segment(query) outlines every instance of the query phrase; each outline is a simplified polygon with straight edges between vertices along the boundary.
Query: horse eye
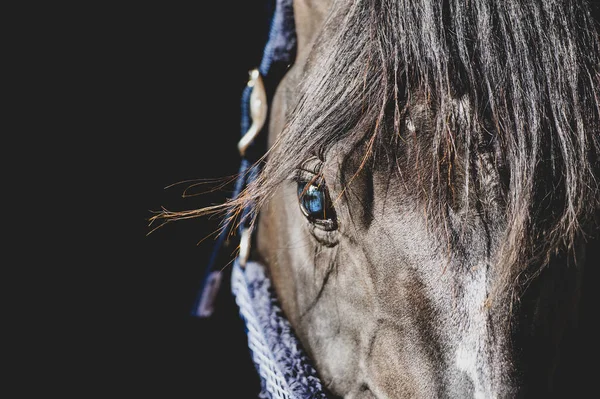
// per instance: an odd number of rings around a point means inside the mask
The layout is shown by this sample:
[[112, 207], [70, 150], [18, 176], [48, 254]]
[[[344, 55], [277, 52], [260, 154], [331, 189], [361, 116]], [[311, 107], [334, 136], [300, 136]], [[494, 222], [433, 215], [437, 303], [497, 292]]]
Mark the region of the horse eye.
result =
[[298, 184], [298, 196], [300, 207], [305, 216], [313, 223], [327, 230], [333, 230], [337, 228], [336, 216], [334, 208], [327, 189], [324, 183], [317, 184], [312, 182], [300, 181]]

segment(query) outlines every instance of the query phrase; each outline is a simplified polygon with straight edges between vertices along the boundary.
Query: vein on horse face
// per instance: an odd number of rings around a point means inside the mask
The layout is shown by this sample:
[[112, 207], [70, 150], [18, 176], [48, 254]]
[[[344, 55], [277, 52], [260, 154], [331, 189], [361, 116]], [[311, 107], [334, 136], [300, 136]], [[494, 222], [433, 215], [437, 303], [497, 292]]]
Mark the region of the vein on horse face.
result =
[[[309, 304], [300, 314], [300, 318], [301, 320], [311, 312], [321, 298], [328, 283], [331, 275], [334, 271], [336, 267], [337, 263], [332, 259], [328, 264], [323, 277], [319, 286], [317, 293]], [[313, 266], [323, 262], [318, 262], [317, 258], [318, 256], [317, 251], [321, 250], [317, 247], [315, 247], [315, 254], [313, 262]]]

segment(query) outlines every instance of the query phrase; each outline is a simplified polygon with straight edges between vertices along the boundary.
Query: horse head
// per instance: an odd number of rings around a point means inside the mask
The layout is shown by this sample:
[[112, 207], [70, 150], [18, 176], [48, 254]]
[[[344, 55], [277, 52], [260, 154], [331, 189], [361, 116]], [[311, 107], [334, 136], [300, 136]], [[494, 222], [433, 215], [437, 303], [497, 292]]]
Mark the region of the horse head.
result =
[[293, 5], [297, 39], [296, 59], [276, 90], [269, 118], [269, 149], [261, 175], [248, 187], [244, 199], [258, 204], [252, 258], [265, 264], [283, 310], [330, 394], [350, 398], [516, 397], [564, 392], [582, 381], [575, 379], [581, 369], [574, 346], [581, 321], [583, 276], [597, 260], [599, 197], [599, 48], [597, 10], [586, 1], [553, 0], [537, 1], [490, 0], [472, 1], [392, 0], [370, 1], [295, 0]]

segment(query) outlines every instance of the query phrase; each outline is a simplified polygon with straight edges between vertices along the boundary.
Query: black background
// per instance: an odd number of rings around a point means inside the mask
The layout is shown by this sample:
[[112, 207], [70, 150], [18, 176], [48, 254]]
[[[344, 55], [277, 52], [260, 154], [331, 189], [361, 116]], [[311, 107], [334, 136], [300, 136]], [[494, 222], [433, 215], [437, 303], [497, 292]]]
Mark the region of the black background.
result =
[[231, 2], [112, 4], [53, 4], [26, 5], [10, 14], [11, 23], [5, 60], [12, 70], [4, 75], [16, 90], [6, 94], [10, 106], [5, 113], [15, 121], [4, 133], [10, 143], [3, 147], [6, 159], [12, 159], [4, 185], [5, 198], [14, 201], [5, 212], [18, 222], [9, 232], [7, 269], [22, 274], [20, 279], [6, 278], [13, 291], [8, 304], [17, 318], [4, 322], [5, 330], [17, 333], [9, 341], [11, 359], [7, 381], [15, 382], [22, 397], [49, 396], [84, 398], [257, 398], [261, 384], [250, 355], [243, 324], [225, 278], [212, 319], [200, 319], [190, 315], [214, 244], [212, 233], [219, 227], [219, 219], [205, 217], [171, 223], [150, 233], [149, 219], [163, 207], [172, 211], [186, 211], [224, 202], [231, 194], [233, 183], [210, 193], [216, 184], [199, 185], [193, 192], [197, 196], [182, 197], [191, 182], [206, 179], [229, 180], [237, 173], [241, 161], [236, 145], [240, 137], [240, 101], [250, 70], [259, 65], [267, 38], [273, 0]]
[[[8, 31], [5, 63], [14, 68], [3, 76], [17, 89], [6, 94], [8, 106], [4, 113], [17, 122], [5, 129], [5, 159], [9, 161], [3, 186], [5, 198], [17, 206], [4, 206], [5, 215], [18, 219], [16, 228], [4, 227], [9, 236], [5, 269], [22, 273], [22, 279], [5, 278], [7, 287], [22, 283], [5, 303], [18, 317], [15, 322], [4, 321], [4, 330], [16, 331], [17, 339], [4, 341], [16, 356], [6, 361], [10, 368], [6, 381], [15, 382], [12, 376], [19, 373], [18, 391], [24, 398], [30, 389], [62, 397], [87, 398], [257, 398], [260, 383], [251, 360], [242, 323], [225, 279], [213, 319], [203, 320], [190, 315], [212, 247], [210, 235], [218, 226], [218, 219], [202, 218], [168, 224], [150, 234], [149, 218], [162, 207], [175, 211], [190, 210], [225, 201], [231, 191], [231, 184], [216, 192], [183, 198], [187, 180], [229, 178], [237, 172], [240, 159], [235, 146], [240, 136], [240, 98], [250, 70], [259, 64], [266, 39], [270, 0], [248, 0], [236, 2], [157, 3], [89, 5], [25, 4], [19, 14], [5, 13], [12, 24]], [[207, 185], [193, 191], [199, 193], [215, 186]]]
[[[219, 296], [215, 315], [207, 320], [192, 317], [191, 312], [213, 244], [212, 234], [218, 226], [218, 219], [206, 217], [171, 223], [152, 232], [147, 220], [162, 207], [174, 211], [188, 210], [223, 202], [231, 193], [232, 183], [210, 194], [211, 184], [199, 186], [191, 192], [199, 195], [183, 198], [184, 190], [192, 184], [179, 182], [232, 177], [237, 172], [240, 160], [236, 146], [240, 133], [240, 98], [248, 79], [248, 71], [259, 65], [268, 30], [269, 1], [244, 1], [240, 2], [204, 2], [194, 6], [166, 5], [129, 10], [116, 10], [105, 27], [108, 35], [97, 39], [106, 46], [101, 64], [107, 73], [106, 84], [110, 95], [106, 105], [112, 141], [119, 149], [106, 159], [114, 172], [108, 201], [123, 204], [118, 220], [112, 220], [112, 265], [117, 267], [106, 289], [117, 287], [114, 298], [118, 298], [103, 328], [110, 343], [100, 357], [110, 357], [109, 370], [97, 385], [98, 390], [106, 389], [109, 396], [189, 398], [256, 398], [259, 391], [259, 381], [248, 351], [245, 332], [226, 279]], [[124, 233], [123, 221], [132, 222], [133, 229]]]

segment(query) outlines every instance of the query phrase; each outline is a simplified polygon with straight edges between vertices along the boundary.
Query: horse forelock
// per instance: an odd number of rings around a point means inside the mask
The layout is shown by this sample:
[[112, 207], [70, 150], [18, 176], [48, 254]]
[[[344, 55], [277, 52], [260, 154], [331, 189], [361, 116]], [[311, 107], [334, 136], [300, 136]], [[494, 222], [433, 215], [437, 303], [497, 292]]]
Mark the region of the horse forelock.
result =
[[592, 3], [552, 0], [524, 2], [508, 0], [454, 1], [382, 1], [352, 1], [334, 6], [307, 62], [296, 105], [288, 115], [286, 127], [268, 154], [269, 160], [259, 180], [249, 188], [246, 199], [262, 203], [289, 174], [311, 156], [326, 157], [327, 151], [342, 140], [364, 143], [364, 167], [370, 167], [386, 155], [392, 155], [403, 179], [413, 179], [412, 196], [420, 199], [441, 234], [449, 234], [446, 222], [454, 210], [478, 206], [480, 217], [494, 203], [505, 227], [494, 261], [502, 286], [511, 285], [520, 279], [534, 276], [555, 251], [572, 248], [574, 241], [594, 225], [599, 209], [600, 100], [600, 46], [596, 7]]

